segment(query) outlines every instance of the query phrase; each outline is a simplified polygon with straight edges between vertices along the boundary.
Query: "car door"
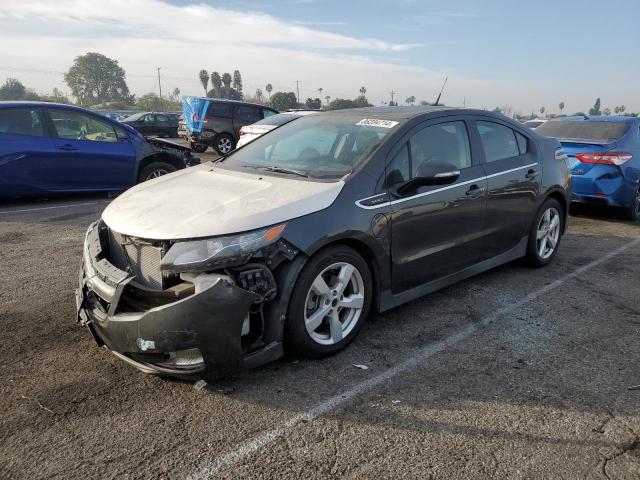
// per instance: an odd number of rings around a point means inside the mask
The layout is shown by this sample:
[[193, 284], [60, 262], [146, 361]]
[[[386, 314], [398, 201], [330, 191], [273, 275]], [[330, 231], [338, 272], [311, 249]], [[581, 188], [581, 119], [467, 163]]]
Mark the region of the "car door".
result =
[[246, 125], [250, 125], [262, 119], [263, 117], [262, 110], [261, 108], [249, 105], [240, 105], [235, 107], [233, 123], [234, 128], [234, 132], [237, 138], [239, 138], [239, 132], [241, 127]]
[[529, 226], [534, 214], [540, 189], [539, 183], [542, 176], [542, 165], [538, 164], [535, 143], [524, 133], [496, 120], [479, 118], [474, 122], [482, 149], [482, 164], [488, 180], [488, 192], [487, 205], [489, 236], [487, 244], [487, 253], [491, 258], [516, 246], [528, 233]]
[[62, 109], [50, 108], [46, 110], [55, 136], [53, 140], [56, 153], [55, 171], [51, 173], [57, 175], [59, 179], [60, 190], [70, 191], [97, 190], [117, 190], [125, 188], [135, 183], [137, 174], [134, 148], [127, 132], [117, 125], [99, 117], [73, 109]]
[[[396, 146], [391, 160], [387, 167], [385, 184], [389, 188], [392, 232], [391, 241], [393, 289], [394, 293], [446, 276], [473, 264], [483, 257], [484, 239], [486, 224], [486, 181], [482, 167], [476, 159], [470, 141], [467, 122], [462, 117], [455, 117], [446, 120], [427, 123], [413, 129], [406, 140]], [[447, 174], [444, 170], [460, 173], [450, 184], [425, 186], [408, 195], [398, 195], [399, 187], [416, 178], [438, 174]]]
[[55, 190], [58, 186], [56, 177], [50, 175], [54, 162], [54, 148], [52, 140], [47, 136], [46, 123], [44, 122], [42, 109], [33, 107], [0, 108], [0, 196], [13, 196], [26, 195]]

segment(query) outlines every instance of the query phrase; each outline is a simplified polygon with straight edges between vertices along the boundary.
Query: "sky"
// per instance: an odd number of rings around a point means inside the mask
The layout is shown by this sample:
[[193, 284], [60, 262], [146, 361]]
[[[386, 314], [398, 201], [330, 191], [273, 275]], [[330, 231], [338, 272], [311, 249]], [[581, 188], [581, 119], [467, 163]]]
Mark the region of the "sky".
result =
[[275, 90], [295, 91], [298, 80], [301, 99], [319, 96], [317, 88], [323, 88], [323, 96], [354, 98], [365, 85], [369, 101], [377, 105], [389, 100], [391, 90], [401, 103], [408, 97], [434, 102], [445, 77], [449, 79], [441, 101], [449, 105], [483, 108], [510, 105], [516, 112], [529, 113], [545, 107], [548, 112], [557, 112], [560, 101], [566, 103], [565, 113], [588, 110], [600, 96], [604, 107], [626, 106], [628, 111], [640, 111], [640, 95], [637, 87], [640, 76], [640, 0], [610, 0], [606, 2], [563, 0], [523, 2], [512, 0], [397, 0], [390, 2], [355, 0], [113, 0], [97, 2], [92, 0], [0, 0], [0, 83], [10, 76], [43, 94], [56, 87], [68, 93], [63, 77], [76, 56], [95, 50], [117, 60], [125, 70], [130, 91], [138, 95], [157, 90], [157, 67], [161, 67], [163, 91], [179, 88], [183, 94], [202, 95], [198, 71], [242, 72], [245, 94], [271, 83]]

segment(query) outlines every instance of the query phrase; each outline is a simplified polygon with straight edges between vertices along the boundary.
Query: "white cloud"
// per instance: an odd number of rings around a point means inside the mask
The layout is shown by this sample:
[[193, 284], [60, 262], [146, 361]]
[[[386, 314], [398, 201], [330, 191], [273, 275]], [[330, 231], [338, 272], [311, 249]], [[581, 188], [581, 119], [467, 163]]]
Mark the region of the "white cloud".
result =
[[443, 100], [452, 104], [462, 104], [464, 96], [469, 99], [468, 105], [485, 106], [516, 102], [524, 87], [503, 82], [469, 78], [447, 72], [400, 64], [395, 60], [396, 54], [418, 46], [332, 33], [285, 21], [264, 13], [235, 11], [198, 4], [175, 6], [159, 0], [112, 0], [108, 2], [86, 0], [24, 1], [0, 4], [0, 77], [14, 76], [40, 91], [50, 91], [54, 86], [67, 91], [60, 73], [67, 70], [76, 56], [91, 51], [97, 51], [118, 60], [127, 73], [128, 84], [134, 93], [141, 94], [156, 89], [155, 67], [162, 66], [163, 85], [168, 91], [178, 86], [184, 94], [198, 94], [202, 92], [197, 76], [201, 68], [223, 72], [238, 69], [242, 72], [246, 91], [250, 93], [270, 82], [276, 90], [295, 91], [295, 81], [300, 80], [300, 97], [316, 96], [318, 87], [333, 98], [356, 96], [361, 85], [366, 85], [368, 98], [375, 104], [388, 99], [390, 90], [398, 90], [400, 102], [410, 95], [433, 102], [445, 74], [451, 75]]

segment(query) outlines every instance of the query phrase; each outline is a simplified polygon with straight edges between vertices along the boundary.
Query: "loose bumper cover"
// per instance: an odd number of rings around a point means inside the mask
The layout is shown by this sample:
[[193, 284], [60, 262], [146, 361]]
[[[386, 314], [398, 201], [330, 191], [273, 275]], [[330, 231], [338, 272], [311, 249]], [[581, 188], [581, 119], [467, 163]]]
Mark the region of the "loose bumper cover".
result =
[[[78, 321], [87, 327], [100, 347], [104, 345], [119, 356], [143, 370], [174, 375], [190, 375], [204, 370], [216, 376], [228, 376], [245, 369], [244, 356], [241, 343], [242, 325], [251, 305], [258, 299], [257, 295], [236, 286], [232, 283], [221, 278], [206, 288], [180, 300], [139, 312], [119, 311], [118, 306], [125, 287], [133, 280], [133, 276], [109, 263], [103, 253], [97, 222], [88, 229], [85, 240], [83, 260], [76, 297]], [[196, 351], [201, 353], [202, 360], [179, 365], [174, 365], [166, 362], [177, 354]]]

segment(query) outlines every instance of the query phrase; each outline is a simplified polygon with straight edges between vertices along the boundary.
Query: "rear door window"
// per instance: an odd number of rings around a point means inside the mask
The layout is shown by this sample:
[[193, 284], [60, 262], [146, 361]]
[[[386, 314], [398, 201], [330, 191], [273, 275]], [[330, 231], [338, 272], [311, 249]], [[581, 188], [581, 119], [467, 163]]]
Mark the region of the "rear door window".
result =
[[624, 122], [600, 121], [584, 121], [554, 120], [545, 123], [536, 129], [536, 132], [547, 137], [552, 137], [564, 140], [573, 140], [585, 142], [604, 143], [610, 143], [622, 137], [629, 130], [629, 125]]
[[169, 122], [169, 118], [166, 116], [161, 114], [157, 114], [156, 117], [156, 121], [160, 123], [167, 123]]
[[43, 125], [40, 113], [37, 109], [29, 108], [9, 108], [7, 109], [0, 109], [0, 133], [14, 135], [37, 136], [44, 136], [44, 132]]
[[485, 161], [488, 163], [505, 159], [516, 157], [520, 156], [520, 148], [516, 136], [516, 132], [510, 128], [494, 122], [478, 121], [476, 123], [485, 155]]
[[232, 118], [232, 105], [227, 103], [211, 102], [206, 113], [210, 116]]
[[262, 114], [259, 108], [248, 106], [237, 106], [235, 114], [235, 119], [245, 124], [251, 124], [256, 122], [262, 119]]
[[86, 114], [72, 110], [65, 110], [49, 109], [49, 113], [58, 137], [71, 140], [81, 140], [112, 143], [119, 141], [115, 130], [110, 123]]

